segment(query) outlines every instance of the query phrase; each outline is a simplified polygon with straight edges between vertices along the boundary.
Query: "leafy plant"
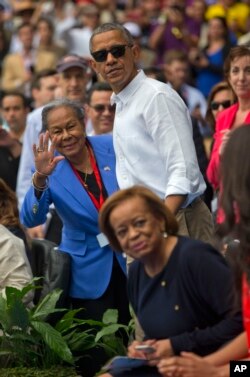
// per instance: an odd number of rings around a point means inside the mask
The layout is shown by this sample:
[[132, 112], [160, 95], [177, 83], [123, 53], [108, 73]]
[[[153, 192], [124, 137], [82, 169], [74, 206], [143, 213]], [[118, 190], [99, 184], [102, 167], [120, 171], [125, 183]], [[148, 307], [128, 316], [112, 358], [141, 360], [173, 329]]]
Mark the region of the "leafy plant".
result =
[[[103, 317], [103, 321], [85, 320], [78, 319], [76, 316], [81, 309], [76, 310], [60, 309], [56, 308], [56, 304], [60, 296], [62, 291], [57, 289], [51, 292], [47, 295], [36, 305], [30, 308], [26, 307], [23, 301], [26, 294], [31, 290], [35, 288], [33, 284], [29, 284], [21, 290], [9, 287], [6, 288], [6, 299], [0, 294], [0, 368], [21, 366], [22, 367], [33, 367], [45, 369], [54, 365], [67, 364], [74, 365], [75, 360], [72, 354], [75, 350], [85, 353], [89, 349], [95, 347], [103, 347], [109, 356], [113, 356], [119, 354], [125, 354], [126, 351], [121, 331], [128, 336], [133, 330], [133, 321], [127, 326], [117, 323], [118, 319], [118, 314], [117, 310], [111, 309], [106, 312]], [[61, 312], [62, 316], [53, 327], [47, 320], [52, 314]]]

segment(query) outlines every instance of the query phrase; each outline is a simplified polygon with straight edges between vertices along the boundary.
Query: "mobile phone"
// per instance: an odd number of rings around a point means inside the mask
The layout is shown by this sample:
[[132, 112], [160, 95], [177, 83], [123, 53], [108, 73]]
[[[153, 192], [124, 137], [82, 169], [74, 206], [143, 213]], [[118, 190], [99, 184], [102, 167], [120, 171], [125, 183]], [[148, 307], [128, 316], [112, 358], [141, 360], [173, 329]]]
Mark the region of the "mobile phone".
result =
[[145, 353], [153, 353], [157, 350], [153, 347], [148, 345], [139, 345], [135, 346], [135, 349], [139, 351], [141, 351]]

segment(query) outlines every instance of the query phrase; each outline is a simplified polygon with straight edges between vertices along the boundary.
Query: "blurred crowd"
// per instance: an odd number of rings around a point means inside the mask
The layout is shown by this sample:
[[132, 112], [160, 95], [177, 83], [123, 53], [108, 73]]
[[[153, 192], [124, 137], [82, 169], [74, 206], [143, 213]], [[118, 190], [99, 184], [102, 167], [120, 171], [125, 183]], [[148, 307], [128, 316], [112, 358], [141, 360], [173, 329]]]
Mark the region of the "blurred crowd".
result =
[[[194, 214], [191, 222], [197, 221], [197, 227], [202, 228], [201, 217], [195, 215], [195, 206], [205, 203], [214, 216], [211, 225], [224, 222], [227, 208], [218, 208], [218, 199], [222, 193], [220, 170], [225, 147], [234, 128], [250, 123], [250, 0], [53, 0], [0, 0], [0, 191], [2, 203], [0, 207], [0, 230], [4, 248], [5, 240], [18, 244], [15, 235], [24, 240], [22, 255], [16, 254], [21, 266], [27, 265], [34, 238], [50, 240], [72, 256], [72, 270], [71, 305], [76, 309], [86, 307], [89, 317], [99, 320], [106, 309], [113, 305], [123, 314], [122, 323], [128, 323], [128, 301], [120, 302], [116, 297], [126, 297], [126, 260], [121, 254], [117, 255], [100, 232], [98, 221], [98, 213], [105, 200], [124, 183], [124, 167], [133, 153], [132, 163], [135, 185], [140, 179], [144, 186], [157, 185], [157, 178], [168, 181], [171, 171], [178, 171], [178, 152], [188, 166], [189, 152], [196, 164], [190, 163], [189, 168], [194, 166], [201, 186], [193, 198], [191, 189], [179, 195], [184, 199], [178, 206], [170, 209], [173, 214], [186, 209]], [[120, 116], [121, 108], [119, 94], [130, 85], [129, 77], [149, 85], [132, 101], [134, 106]], [[164, 103], [157, 96], [152, 113], [139, 117], [140, 108], [150, 103], [152, 86], [146, 76], [157, 80], [158, 94], [164, 92]], [[105, 71], [105, 64], [115, 64], [122, 61], [117, 76], [124, 75], [124, 84]], [[139, 135], [134, 131], [142, 129], [146, 132], [152, 116], [156, 130], [149, 139], [147, 133]], [[160, 175], [154, 174], [161, 165], [160, 160], [165, 154], [169, 170]], [[106, 23], [116, 23], [118, 28], [103, 30], [93, 34], [94, 30]], [[164, 252], [168, 237], [159, 225], [159, 238]], [[31, 279], [31, 269], [25, 269], [20, 286]], [[143, 175], [149, 159], [151, 163], [150, 180]], [[168, 127], [175, 129], [168, 139], [163, 137]], [[127, 141], [132, 140], [132, 135], [139, 144], [135, 147]], [[3, 282], [3, 290], [11, 279], [7, 276]], [[173, 243], [177, 242], [177, 230], [172, 235]], [[121, 25], [129, 31], [128, 35], [119, 29]], [[103, 365], [105, 357], [100, 355], [99, 365]], [[166, 126], [164, 131], [156, 136], [162, 125]], [[184, 144], [174, 144], [175, 137]], [[112, 140], [113, 125], [117, 128]], [[141, 175], [136, 173], [136, 166], [140, 168]], [[179, 180], [178, 189], [184, 189]], [[6, 246], [6, 254], [12, 253]], [[137, 163], [141, 157], [142, 167]], [[76, 146], [71, 140], [78, 140]], [[93, 376], [90, 366], [89, 376]], [[157, 169], [152, 168], [155, 161]], [[8, 216], [11, 207], [12, 216]], [[169, 197], [179, 194], [174, 192]]]

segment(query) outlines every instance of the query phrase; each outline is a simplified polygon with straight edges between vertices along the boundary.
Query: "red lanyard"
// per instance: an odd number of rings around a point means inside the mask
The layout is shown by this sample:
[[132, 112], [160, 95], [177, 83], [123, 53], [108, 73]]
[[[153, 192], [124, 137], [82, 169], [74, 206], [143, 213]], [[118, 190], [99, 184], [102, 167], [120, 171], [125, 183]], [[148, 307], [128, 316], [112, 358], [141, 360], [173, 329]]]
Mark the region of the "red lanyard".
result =
[[79, 173], [71, 163], [70, 164], [75, 174], [82, 185], [87, 192], [96, 208], [99, 211], [104, 202], [103, 190], [103, 186], [100, 173], [92, 150], [88, 142], [86, 140], [86, 146], [88, 150], [90, 158], [91, 167], [92, 167], [96, 182], [100, 191], [99, 202], [96, 198], [91, 191], [89, 191], [88, 187], [84, 181], [83, 180]]

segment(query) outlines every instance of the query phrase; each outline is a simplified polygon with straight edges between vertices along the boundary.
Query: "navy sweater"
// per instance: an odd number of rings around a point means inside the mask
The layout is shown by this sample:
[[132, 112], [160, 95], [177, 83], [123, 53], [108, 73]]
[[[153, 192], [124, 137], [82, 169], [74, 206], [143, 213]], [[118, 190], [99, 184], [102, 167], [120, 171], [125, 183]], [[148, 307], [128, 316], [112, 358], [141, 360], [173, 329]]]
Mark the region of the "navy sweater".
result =
[[166, 265], [161, 272], [152, 278], [147, 275], [141, 262], [135, 261], [130, 265], [128, 284], [129, 299], [143, 329], [147, 339], [170, 339], [174, 353], [178, 354], [182, 351], [191, 351], [201, 355], [205, 355], [211, 353], [243, 331], [241, 310], [233, 310], [234, 305], [233, 292], [233, 282], [232, 273], [223, 256], [208, 244], [180, 236], [178, 242], [171, 255]]

